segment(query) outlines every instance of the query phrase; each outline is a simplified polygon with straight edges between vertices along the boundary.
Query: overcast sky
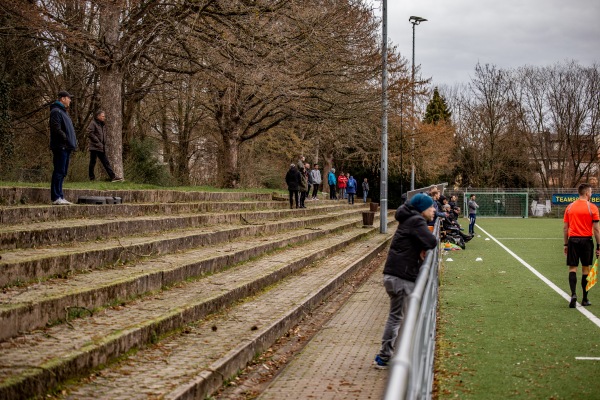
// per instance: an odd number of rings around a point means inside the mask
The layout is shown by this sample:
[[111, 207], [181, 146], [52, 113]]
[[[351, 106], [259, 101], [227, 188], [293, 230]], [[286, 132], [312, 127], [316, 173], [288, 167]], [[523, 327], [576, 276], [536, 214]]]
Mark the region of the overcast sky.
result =
[[[476, 63], [493, 64], [501, 68], [511, 68], [525, 65], [546, 66], [567, 60], [575, 60], [587, 66], [600, 62], [600, 0], [388, 0], [388, 37], [398, 48], [401, 54], [411, 62], [412, 58], [412, 26], [407, 19], [413, 15], [429, 19], [416, 27], [415, 54], [415, 65], [421, 65], [423, 78], [432, 77], [434, 85], [461, 83], [468, 82], [473, 75]], [[371, 0], [377, 12], [381, 16], [381, 0]]]

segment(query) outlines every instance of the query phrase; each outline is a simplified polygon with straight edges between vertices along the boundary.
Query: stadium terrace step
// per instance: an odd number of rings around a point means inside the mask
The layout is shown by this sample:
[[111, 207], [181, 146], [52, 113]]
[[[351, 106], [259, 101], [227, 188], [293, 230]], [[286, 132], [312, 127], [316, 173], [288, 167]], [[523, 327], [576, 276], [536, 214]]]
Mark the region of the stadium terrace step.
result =
[[[15, 399], [41, 396], [57, 384], [123, 356], [132, 350], [166, 338], [149, 351], [158, 351], [160, 367], [132, 360], [132, 374], [117, 372], [124, 380], [115, 381], [113, 389], [92, 385], [95, 389], [87, 389], [83, 386], [73, 389], [76, 398], [147, 398], [148, 391], [167, 398], [181, 398], [193, 395], [202, 399], [247, 363], [256, 353], [264, 350], [314, 306], [325, 298], [352, 273], [385, 248], [391, 236], [378, 234], [376, 228], [352, 227], [296, 246], [283, 249], [205, 276], [197, 280], [182, 282], [165, 290], [136, 300], [99, 311], [89, 317], [76, 319], [69, 323], [22, 335], [0, 344], [0, 356], [3, 366], [0, 370], [0, 399]], [[155, 368], [137, 383], [132, 376], [143, 376], [145, 368]], [[218, 312], [244, 299], [248, 299], [225, 313]], [[141, 351], [139, 355], [150, 360], [155, 356]], [[172, 357], [165, 362], [164, 357], [170, 353]], [[171, 335], [178, 330], [183, 333]]]
[[0, 319], [2, 327], [0, 331], [0, 341], [15, 336], [20, 332], [42, 328], [48, 324], [55, 324], [66, 319], [71, 309], [79, 310], [83, 309], [92, 310], [115, 302], [122, 302], [192, 278], [220, 271], [230, 265], [248, 260], [261, 254], [291, 245], [296, 245], [347, 229], [362, 226], [358, 215], [345, 212], [338, 214], [336, 219], [318, 225], [316, 229], [296, 229], [289, 231], [274, 233], [268, 237], [244, 237], [227, 243], [225, 250], [222, 242], [182, 253], [169, 254], [153, 259], [119, 267], [109, 268], [86, 274], [78, 274], [67, 279], [58, 279], [23, 287], [6, 288], [0, 295]]
[[105, 205], [101, 207], [93, 205], [79, 205], [58, 207], [50, 205], [0, 207], [0, 225], [14, 225], [33, 222], [44, 222], [68, 219], [114, 217], [131, 217], [153, 215], [217, 212], [246, 211], [289, 209], [288, 203], [279, 201], [260, 201], [215, 202], [177, 203], [160, 203]]
[[[30, 248], [58, 244], [62, 244], [74, 241], [84, 241], [119, 237], [136, 234], [142, 232], [149, 233], [169, 230], [186, 229], [200, 226], [220, 224], [232, 224], [247, 221], [257, 221], [274, 220], [299, 215], [314, 215], [332, 210], [339, 209], [339, 205], [325, 205], [299, 210], [268, 210], [249, 212], [242, 212], [191, 214], [172, 216], [168, 215], [144, 216], [129, 218], [77, 219], [67, 219], [58, 221], [23, 224], [0, 227], [0, 250], [22, 248]], [[75, 205], [67, 207], [77, 208], [81, 206]]]
[[[145, 232], [143, 235], [84, 243], [73, 243], [69, 246], [56, 246], [44, 248], [7, 251], [2, 253], [0, 261], [0, 288], [17, 284], [21, 286], [33, 281], [55, 276], [66, 276], [79, 271], [86, 271], [149, 257], [211, 244], [220, 243], [240, 237], [270, 234], [283, 230], [300, 228], [324, 223], [341, 218], [354, 218], [354, 214], [360, 213], [360, 208], [345, 206], [327, 206], [304, 209], [253, 213], [243, 213], [220, 215], [212, 215], [214, 225], [171, 232], [156, 232], [148, 236], [148, 231], [141, 230], [134, 233]], [[90, 234], [92, 239], [102, 237], [98, 232]], [[228, 219], [232, 220], [230, 224], [217, 223]], [[261, 220], [264, 222], [255, 222], [268, 217], [277, 221]], [[117, 232], [123, 236], [123, 230]]]
[[[232, 192], [202, 192], [192, 191], [188, 192], [169, 190], [118, 190], [118, 183], [113, 190], [63, 189], [65, 198], [75, 203], [79, 196], [102, 196], [121, 197], [124, 203], [166, 203], [210, 201], [222, 202], [237, 201], [271, 201], [274, 195], [266, 193]], [[10, 187], [0, 187], [0, 204], [6, 205], [31, 204], [50, 204], [50, 192], [48, 188]]]

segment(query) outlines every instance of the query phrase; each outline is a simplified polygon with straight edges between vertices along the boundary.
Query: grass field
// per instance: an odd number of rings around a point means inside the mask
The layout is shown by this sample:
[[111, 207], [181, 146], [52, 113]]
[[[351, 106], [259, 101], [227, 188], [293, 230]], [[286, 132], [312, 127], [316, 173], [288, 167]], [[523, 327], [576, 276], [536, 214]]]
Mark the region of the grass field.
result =
[[[563, 252], [562, 219], [505, 219], [479, 218], [475, 233], [480, 235], [467, 244], [466, 250], [452, 252], [444, 256], [444, 267], [441, 275], [436, 366], [437, 393], [439, 399], [505, 399], [509, 398], [542, 399], [600, 399], [600, 328], [600, 284], [591, 289], [589, 297], [592, 305], [585, 308], [569, 309], [567, 298], [570, 294], [567, 269]], [[495, 239], [546, 278], [550, 284], [545, 282], [499, 244]], [[581, 268], [578, 272], [578, 299], [581, 300]], [[591, 357], [597, 360], [580, 360], [576, 357]], [[562, 295], [551, 287], [553, 282]]]

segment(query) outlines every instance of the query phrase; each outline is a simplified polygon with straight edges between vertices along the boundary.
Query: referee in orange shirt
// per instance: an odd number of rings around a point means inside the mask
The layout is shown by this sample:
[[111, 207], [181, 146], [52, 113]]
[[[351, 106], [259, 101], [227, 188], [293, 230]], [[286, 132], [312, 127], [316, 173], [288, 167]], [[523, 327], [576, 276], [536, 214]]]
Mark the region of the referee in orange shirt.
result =
[[586, 288], [587, 282], [590, 265], [593, 265], [594, 247], [593, 236], [596, 241], [596, 257], [600, 257], [600, 231], [599, 222], [600, 218], [598, 208], [590, 201], [592, 194], [592, 190], [590, 185], [585, 183], [578, 186], [579, 199], [570, 204], [565, 210], [564, 219], [564, 252], [567, 257], [566, 262], [569, 269], [569, 284], [571, 291], [571, 299], [569, 305], [570, 308], [575, 308], [577, 300], [576, 292], [577, 280], [577, 268], [581, 260], [582, 267], [582, 275], [581, 284], [583, 291], [582, 306], [588, 306], [592, 304], [588, 300]]

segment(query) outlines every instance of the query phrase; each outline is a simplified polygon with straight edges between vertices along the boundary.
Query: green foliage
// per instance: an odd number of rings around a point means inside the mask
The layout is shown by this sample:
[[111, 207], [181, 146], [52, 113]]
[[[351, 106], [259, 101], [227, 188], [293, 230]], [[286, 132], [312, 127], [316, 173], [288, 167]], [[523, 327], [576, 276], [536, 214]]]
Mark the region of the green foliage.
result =
[[142, 140], [134, 139], [130, 142], [129, 155], [125, 163], [125, 175], [128, 180], [138, 183], [150, 184], [160, 186], [167, 186], [175, 184], [174, 180], [168, 170], [168, 166], [161, 163], [156, 156], [156, 146], [150, 139]]
[[450, 122], [451, 113], [448, 108], [445, 98], [439, 94], [437, 86], [434, 90], [433, 96], [428, 105], [427, 106], [424, 121], [426, 123], [432, 124], [436, 124], [441, 121]]

